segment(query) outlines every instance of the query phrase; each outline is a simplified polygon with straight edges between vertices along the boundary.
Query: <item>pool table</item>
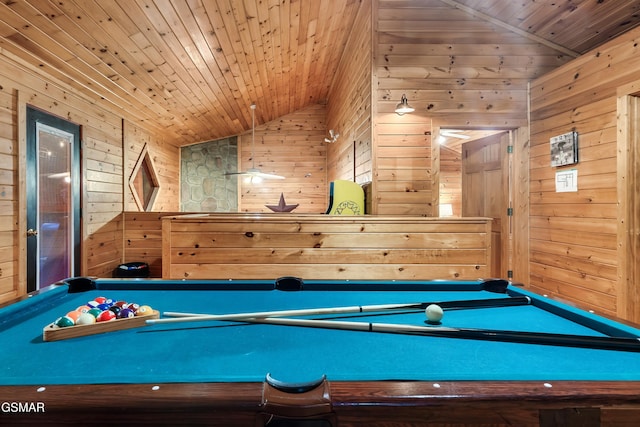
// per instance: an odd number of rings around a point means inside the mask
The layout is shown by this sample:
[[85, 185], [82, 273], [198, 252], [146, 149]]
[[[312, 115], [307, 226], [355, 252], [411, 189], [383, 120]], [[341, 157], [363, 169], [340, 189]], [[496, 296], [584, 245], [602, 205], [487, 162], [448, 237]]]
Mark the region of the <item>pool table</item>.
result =
[[[119, 422], [117, 424], [258, 426], [443, 425], [625, 425], [634, 423], [640, 415], [640, 353], [637, 348], [605, 349], [563, 343], [562, 337], [596, 337], [594, 343], [611, 336], [637, 342], [640, 330], [528, 291], [525, 287], [502, 281], [407, 281], [235, 280], [189, 280], [72, 278], [0, 308], [0, 425]], [[55, 341], [43, 341], [43, 328], [57, 318], [99, 296], [150, 305], [166, 318], [165, 312], [219, 314], [414, 303], [421, 307], [356, 313], [310, 314], [295, 319], [380, 325], [407, 325], [419, 330], [449, 330], [445, 336], [400, 331], [361, 331], [236, 321], [205, 320], [188, 322], [146, 324], [140, 327]], [[558, 342], [512, 340], [510, 335], [466, 335], [465, 331], [505, 331], [562, 339]], [[428, 323], [422, 306], [438, 302], [446, 309], [439, 324]], [[524, 299], [524, 303], [493, 306], [494, 300]]]

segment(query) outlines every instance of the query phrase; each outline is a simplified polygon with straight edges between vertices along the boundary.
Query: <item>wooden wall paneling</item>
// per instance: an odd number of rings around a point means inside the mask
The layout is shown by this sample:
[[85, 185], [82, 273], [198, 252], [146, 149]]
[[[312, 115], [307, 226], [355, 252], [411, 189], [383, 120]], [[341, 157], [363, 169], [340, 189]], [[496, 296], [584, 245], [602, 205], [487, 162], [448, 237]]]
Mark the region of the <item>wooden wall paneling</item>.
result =
[[124, 239], [123, 258], [123, 262], [145, 262], [149, 265], [151, 278], [162, 278], [162, 218], [165, 216], [173, 216], [183, 214], [180, 212], [134, 212], [123, 212], [123, 233]]
[[[374, 104], [378, 110], [374, 127], [375, 154], [379, 152], [378, 145], [382, 143], [386, 114], [391, 114], [404, 93], [416, 111], [403, 117], [405, 121], [410, 122], [409, 116], [425, 115], [434, 122], [433, 126], [450, 128], [515, 129], [528, 126], [528, 82], [569, 61], [572, 57], [507, 26], [502, 26], [444, 2], [433, 0], [419, 2], [379, 0], [377, 4], [374, 38], [375, 52], [374, 63], [375, 69]], [[439, 181], [443, 176], [436, 156], [440, 153], [433, 151], [431, 185], [435, 190], [429, 200], [435, 210], [439, 194]], [[377, 203], [382, 203], [390, 172], [377, 165], [374, 180], [380, 187], [375, 193]], [[397, 171], [411, 181], [416, 177], [406, 171]], [[535, 52], [535, 57], [523, 57], [523, 52]], [[385, 203], [380, 213], [386, 212], [389, 205]], [[416, 185], [426, 186], [417, 179]], [[376, 154], [376, 163], [380, 160]]]
[[378, 184], [379, 174], [378, 159], [376, 154], [378, 149], [378, 125], [377, 121], [378, 111], [378, 104], [375, 100], [375, 92], [379, 84], [378, 69], [376, 65], [380, 54], [380, 50], [378, 41], [379, 23], [378, 17], [379, 13], [379, 1], [373, 1], [371, 14], [372, 18], [371, 31], [371, 61], [370, 65], [371, 73], [371, 91], [372, 95], [371, 110], [371, 150], [372, 154], [371, 165], [371, 171], [372, 180], [370, 186], [367, 187], [367, 193], [368, 199], [366, 203], [368, 209], [371, 214], [379, 214], [378, 205]]
[[[94, 197], [96, 187], [109, 188], [113, 191], [121, 191], [121, 185], [114, 184], [110, 177], [91, 166], [92, 155], [89, 140], [94, 137], [107, 141], [119, 141], [120, 128], [118, 118], [80, 95], [76, 94], [62, 83], [42, 74], [42, 71], [22, 63], [14, 57], [3, 52], [4, 56], [0, 64], [0, 74], [3, 79], [3, 87], [19, 93], [19, 100], [11, 108], [17, 118], [16, 128], [25, 126], [26, 105], [29, 104], [82, 126], [82, 174], [89, 179], [82, 182], [83, 236], [81, 267], [82, 274], [93, 272], [102, 273], [103, 268], [99, 266], [95, 268], [89, 264], [94, 260], [100, 265], [106, 265], [120, 260], [111, 258], [118, 250], [113, 250], [114, 234], [106, 233], [106, 242], [100, 242], [100, 237], [87, 234], [87, 229], [96, 229], [95, 225], [106, 223], [121, 213], [121, 205], [114, 207], [115, 212], [109, 213], [111, 200], [106, 202]], [[14, 266], [17, 273], [14, 279], [14, 288], [24, 292], [26, 276], [26, 255], [21, 255], [14, 259]], [[18, 236], [24, 235], [26, 223], [22, 220], [16, 219], [17, 228], [16, 237], [16, 249], [21, 253], [24, 249]], [[24, 148], [17, 150], [23, 154], [26, 141], [17, 130], [12, 142]], [[25, 207], [20, 205], [15, 218], [26, 217]], [[21, 184], [21, 190], [16, 194], [17, 200], [24, 200], [24, 188]], [[14, 174], [18, 170], [24, 170], [24, 163], [15, 164]]]
[[129, 180], [142, 151], [146, 147], [155, 169], [159, 187], [158, 194], [151, 210], [156, 211], [178, 211], [180, 203], [179, 193], [180, 189], [179, 179], [180, 175], [180, 149], [176, 146], [167, 142], [161, 134], [153, 133], [123, 119], [124, 168], [124, 203], [125, 211], [134, 211], [138, 209], [129, 186]]
[[422, 280], [430, 278], [473, 279], [490, 275], [491, 251], [490, 220], [483, 218], [445, 219], [404, 216], [368, 216], [352, 217], [316, 215], [275, 214], [270, 216], [250, 215], [209, 214], [163, 217], [163, 278], [202, 278], [271, 279], [286, 275], [293, 275], [308, 279], [353, 279], [362, 278]]
[[330, 128], [341, 134], [339, 140], [327, 146], [327, 160], [328, 182], [339, 179], [354, 180], [360, 184], [372, 181], [371, 170], [371, 97], [372, 15], [371, 2], [361, 2], [350, 36], [329, 93], [327, 105], [327, 135]]
[[[19, 160], [25, 151], [15, 147], [26, 144], [19, 132], [24, 125], [24, 114], [29, 104], [82, 126], [82, 234], [83, 238], [81, 266], [81, 273], [86, 275], [111, 276], [113, 268], [123, 261], [123, 227], [122, 222], [124, 179], [122, 110], [110, 110], [108, 103], [99, 103], [87, 96], [78, 93], [67, 84], [33, 66], [24, 64], [21, 59], [9, 52], [3, 50], [0, 65], [0, 75], [2, 82], [0, 94], [0, 136], [11, 143], [1, 145], [11, 150], [13, 162], [5, 171], [3, 167], [8, 158], [7, 153], [0, 152], [0, 179], [25, 180], [17, 171], [24, 170], [23, 160]], [[4, 191], [5, 197], [0, 203], [10, 203], [3, 212], [11, 212], [9, 205], [15, 210], [10, 220], [1, 221], [0, 235], [13, 237], [16, 249], [9, 250], [0, 248], [0, 262], [4, 278], [0, 277], [0, 282], [13, 289], [9, 294], [1, 295], [0, 300], [24, 293], [26, 276], [26, 255], [19, 255], [24, 251], [19, 238], [25, 231], [25, 207], [18, 203], [25, 191], [16, 187], [11, 191]], [[137, 132], [155, 144], [161, 174], [172, 181], [167, 187], [170, 191], [164, 198], [164, 203], [178, 203], [177, 179], [179, 163], [175, 161], [177, 148], [166, 144], [158, 135], [156, 128], [151, 126], [147, 129], [136, 125]], [[4, 229], [7, 223], [12, 223], [16, 226]], [[9, 194], [16, 198], [9, 202]], [[169, 205], [163, 205], [161, 209], [168, 209]]]
[[379, 114], [376, 120], [377, 143], [376, 156], [377, 170], [375, 171], [377, 190], [374, 201], [377, 205], [377, 213], [385, 215], [417, 215], [434, 216], [432, 171], [431, 132], [431, 121], [425, 117], [415, 114], [408, 114], [401, 117], [392, 112], [391, 114]]
[[[629, 105], [618, 99], [619, 88], [637, 81], [637, 41], [640, 31], [634, 30], [532, 82], [531, 87], [530, 208], [531, 226], [530, 230], [531, 282], [533, 289], [569, 300], [602, 313], [629, 319], [637, 319], [637, 309], [629, 308], [637, 303], [637, 295], [627, 280], [638, 260], [630, 264], [627, 249], [631, 242], [625, 239], [624, 220], [630, 220], [631, 209], [627, 203], [634, 203], [628, 191], [634, 191], [631, 166], [628, 162], [629, 149], [627, 140], [631, 129], [621, 125], [622, 115], [630, 115]], [[570, 167], [578, 171], [578, 192], [561, 194], [555, 192], [555, 168], [550, 167], [549, 138], [573, 130], [578, 131], [580, 162]]]
[[23, 154], [19, 149], [18, 138], [18, 122], [25, 117], [17, 114], [16, 107], [19, 103], [19, 94], [11, 87], [1, 84], [0, 89], [0, 302], [9, 300], [23, 294], [26, 288], [26, 269], [22, 274], [19, 265], [19, 260], [24, 258], [26, 245], [25, 239], [21, 242], [19, 230], [25, 228], [26, 215], [20, 215], [20, 208], [24, 209], [19, 202], [19, 195], [24, 183], [24, 177], [18, 173], [20, 165], [24, 165]]
[[433, 122], [431, 122], [429, 156], [431, 160], [431, 204], [432, 208], [431, 213], [432, 216], [440, 216], [440, 190], [441, 168], [441, 152], [438, 141], [434, 139], [434, 135], [439, 134], [440, 128], [434, 129]]
[[[440, 1], [409, 2], [380, 0], [379, 4], [377, 42], [379, 53], [376, 59], [376, 70], [379, 80], [376, 99], [383, 111], [392, 112], [402, 94], [406, 94], [411, 104], [420, 111], [426, 111], [430, 117], [446, 125], [464, 124], [468, 127], [476, 126], [502, 128], [515, 128], [527, 125], [527, 84], [530, 79], [538, 77], [571, 59], [562, 53], [503, 27], [499, 27], [462, 10], [445, 5]], [[535, 58], [522, 56], [523, 52], [536, 52]]]
[[462, 177], [461, 172], [461, 153], [446, 147], [440, 147], [439, 168], [439, 202], [442, 204], [452, 204], [452, 211], [454, 216], [461, 216], [461, 193], [462, 185], [461, 181]]
[[[326, 109], [324, 105], [317, 104], [283, 117], [277, 120], [260, 125], [256, 124], [255, 135], [255, 167], [266, 173], [272, 173], [285, 176], [285, 180], [265, 180], [260, 183], [247, 183], [242, 176], [238, 177], [240, 188], [240, 197], [239, 204], [241, 212], [272, 212], [264, 206], [278, 204], [281, 192], [288, 204], [300, 204], [295, 213], [318, 213], [325, 212], [328, 205], [328, 193], [326, 163], [326, 155], [327, 145], [324, 141], [326, 125]], [[245, 170], [252, 167], [251, 150], [251, 132], [239, 136], [240, 169]]]
[[90, 132], [85, 132], [83, 146], [83, 203], [84, 207], [83, 221], [85, 229], [85, 240], [84, 245], [87, 274], [102, 277], [110, 277], [114, 268], [122, 261], [122, 221], [124, 181], [122, 167], [122, 159], [123, 153], [121, 135], [111, 139], [97, 138], [90, 136]]

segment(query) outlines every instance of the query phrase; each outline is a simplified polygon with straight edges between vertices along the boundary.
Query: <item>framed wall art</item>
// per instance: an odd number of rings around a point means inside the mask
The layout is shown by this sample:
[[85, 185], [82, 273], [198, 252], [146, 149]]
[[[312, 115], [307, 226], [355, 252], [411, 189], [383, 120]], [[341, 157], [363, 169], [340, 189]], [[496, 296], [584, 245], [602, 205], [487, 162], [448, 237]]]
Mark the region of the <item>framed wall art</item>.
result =
[[551, 166], [555, 167], [576, 164], [578, 161], [578, 133], [574, 131], [556, 136], [550, 138]]

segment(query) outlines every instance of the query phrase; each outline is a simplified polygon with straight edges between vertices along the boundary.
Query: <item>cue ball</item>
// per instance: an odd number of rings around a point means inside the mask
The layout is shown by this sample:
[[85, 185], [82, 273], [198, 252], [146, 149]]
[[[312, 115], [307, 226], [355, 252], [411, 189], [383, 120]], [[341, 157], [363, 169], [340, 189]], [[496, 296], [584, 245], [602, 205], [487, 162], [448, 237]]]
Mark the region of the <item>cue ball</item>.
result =
[[429, 322], [437, 323], [440, 322], [443, 317], [444, 313], [442, 308], [438, 305], [434, 304], [432, 304], [426, 307], [425, 311], [426, 317]]

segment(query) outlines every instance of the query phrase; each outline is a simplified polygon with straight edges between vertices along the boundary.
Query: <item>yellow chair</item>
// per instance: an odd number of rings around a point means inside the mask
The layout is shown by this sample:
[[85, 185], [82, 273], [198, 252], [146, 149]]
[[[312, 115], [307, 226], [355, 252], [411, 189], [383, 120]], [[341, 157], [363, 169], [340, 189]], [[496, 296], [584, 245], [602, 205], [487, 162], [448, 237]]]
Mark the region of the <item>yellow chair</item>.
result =
[[326, 213], [332, 215], [365, 215], [365, 198], [364, 191], [360, 185], [354, 182], [345, 180], [337, 180], [330, 183], [330, 197], [329, 206]]

